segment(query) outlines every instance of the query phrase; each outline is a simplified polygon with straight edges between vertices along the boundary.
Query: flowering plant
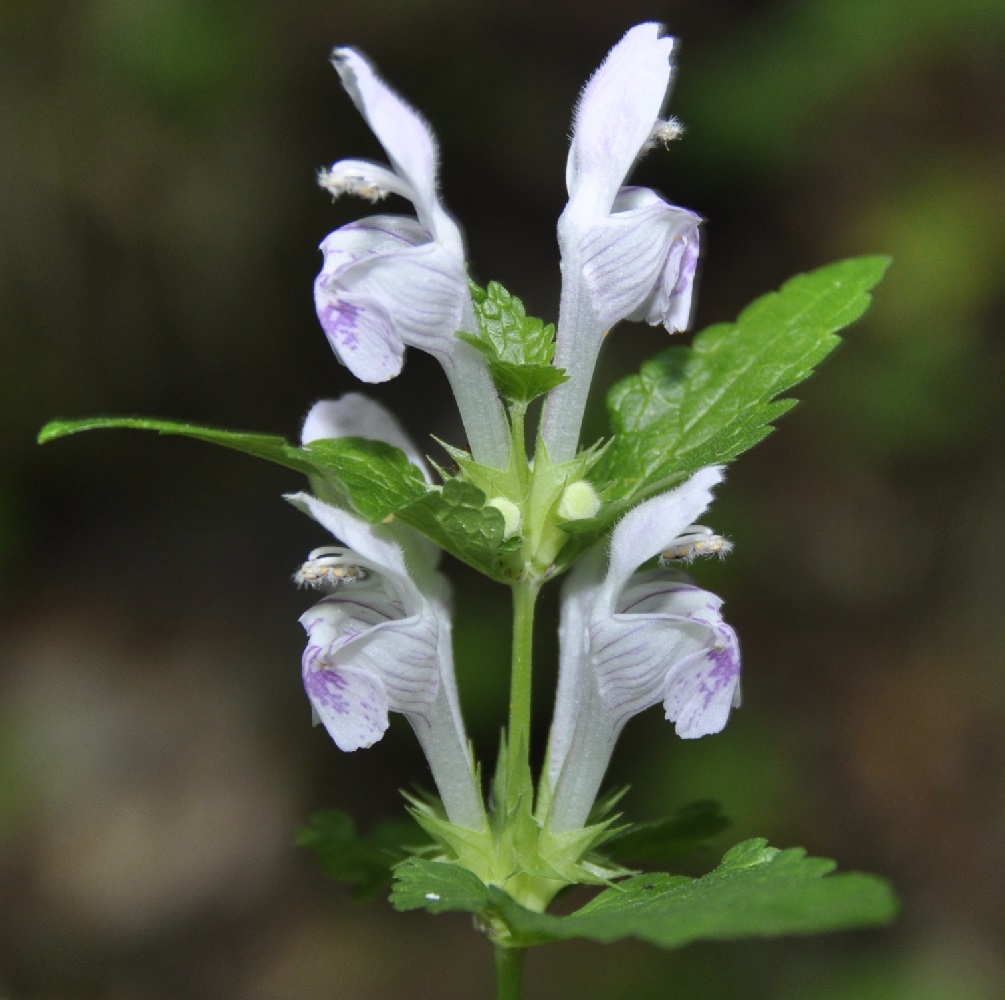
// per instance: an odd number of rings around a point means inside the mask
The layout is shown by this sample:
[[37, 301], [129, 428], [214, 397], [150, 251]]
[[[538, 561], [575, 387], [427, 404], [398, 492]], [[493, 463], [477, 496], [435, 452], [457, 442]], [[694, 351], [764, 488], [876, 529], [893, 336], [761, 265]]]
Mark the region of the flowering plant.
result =
[[[131, 427], [184, 435], [251, 453], [307, 475], [312, 489], [287, 498], [338, 542], [312, 551], [294, 578], [321, 595], [304, 616], [303, 682], [314, 715], [342, 751], [365, 749], [383, 737], [392, 711], [405, 716], [423, 747], [437, 795], [409, 796], [409, 809], [426, 837], [419, 847], [371, 848], [367, 867], [339, 862], [367, 848], [341, 814], [323, 813], [301, 839], [318, 849], [331, 872], [367, 888], [393, 880], [391, 899], [397, 909], [469, 910], [496, 949], [500, 997], [519, 996], [521, 957], [528, 946], [578, 936], [604, 941], [634, 935], [668, 948], [701, 939], [808, 933], [889, 921], [897, 908], [887, 883], [865, 874], [831, 874], [832, 863], [749, 839], [731, 849], [713, 872], [702, 878], [638, 872], [632, 861], [657, 846], [665, 853], [721, 829], [718, 812], [701, 808], [633, 828], [615, 812], [616, 797], [598, 797], [617, 737], [631, 717], [658, 704], [685, 740], [719, 733], [740, 701], [740, 649], [718, 599], [683, 572], [696, 558], [728, 553], [731, 542], [700, 524], [729, 461], [762, 439], [795, 400], [777, 397], [804, 378], [837, 343], [836, 332], [862, 315], [889, 261], [878, 256], [848, 260], [796, 278], [748, 307], [734, 323], [710, 327], [685, 347], [671, 347], [615, 386], [607, 398], [612, 430], [604, 442], [581, 448], [580, 428], [597, 357], [608, 331], [622, 320], [642, 320], [675, 334], [689, 325], [699, 251], [700, 218], [645, 188], [624, 186], [634, 162], [652, 146], [680, 135], [680, 125], [662, 115], [673, 73], [673, 41], [654, 23], [631, 28], [587, 83], [576, 111], [567, 169], [569, 201], [558, 222], [562, 288], [557, 328], [527, 316], [520, 301], [495, 282], [482, 289], [468, 278], [463, 236], [437, 194], [437, 145], [430, 127], [354, 49], [337, 49], [332, 58], [343, 85], [383, 146], [391, 166], [344, 159], [319, 174], [324, 190], [376, 200], [393, 193], [411, 201], [416, 216], [373, 215], [335, 230], [321, 244], [324, 260], [313, 290], [320, 324], [337, 357], [363, 382], [381, 382], [400, 374], [407, 346], [428, 352], [441, 364], [457, 400], [470, 451], [443, 444], [455, 468], [433, 472], [405, 430], [375, 401], [356, 393], [316, 404], [307, 415], [299, 446], [278, 438], [133, 417], [52, 422], [40, 441], [98, 427]], [[509, 719], [488, 796], [466, 735], [454, 676], [450, 584], [438, 566], [444, 550], [511, 590], [514, 610]], [[567, 573], [561, 585], [560, 650], [554, 712], [545, 760], [535, 781], [529, 751], [534, 612], [540, 588]], [[589, 903], [567, 916], [546, 912], [560, 891], [581, 883], [602, 888]], [[528, 406], [543, 396], [541, 423], [529, 438]]]

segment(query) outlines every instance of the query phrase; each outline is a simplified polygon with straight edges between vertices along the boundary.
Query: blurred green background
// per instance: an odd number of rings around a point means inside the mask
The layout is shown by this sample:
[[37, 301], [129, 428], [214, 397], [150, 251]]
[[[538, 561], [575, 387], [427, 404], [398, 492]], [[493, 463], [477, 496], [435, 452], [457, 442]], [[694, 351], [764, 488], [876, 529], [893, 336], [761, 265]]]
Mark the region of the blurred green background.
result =
[[[490, 995], [491, 953], [462, 917], [395, 916], [383, 902], [356, 905], [292, 844], [296, 828], [321, 806], [347, 807], [366, 825], [401, 808], [397, 789], [426, 778], [403, 720], [372, 751], [342, 756], [310, 718], [299, 680], [303, 595], [288, 576], [323, 535], [279, 498], [302, 485], [294, 475], [197, 444], [125, 433], [84, 436], [38, 449], [33, 437], [46, 418], [135, 412], [294, 435], [310, 403], [356, 388], [331, 354], [314, 318], [311, 291], [322, 236], [368, 207], [330, 201], [314, 186], [314, 170], [343, 156], [381, 156], [326, 61], [332, 44], [358, 44], [433, 123], [441, 140], [445, 200], [467, 229], [474, 275], [503, 282], [551, 318], [559, 292], [554, 224], [561, 207], [569, 115], [579, 87], [627, 26], [657, 18], [682, 39], [672, 112], [687, 124], [686, 140], [645, 162], [635, 176], [708, 219], [697, 325], [725, 319], [792, 274], [853, 253], [890, 252], [896, 260], [869, 316], [808, 386], [778, 434], [736, 464], [711, 517], [737, 548], [727, 563], [698, 566], [700, 580], [724, 595], [745, 647], [745, 704], [721, 735], [683, 744], [655, 711], [630, 725], [610, 773], [633, 817], [653, 818], [697, 797], [721, 799], [736, 824], [697, 864], [710, 868], [727, 844], [756, 833], [892, 877], [905, 899], [902, 920], [890, 931], [661, 953], [639, 945], [559, 945], [529, 955], [527, 998], [981, 1000], [1004, 996], [1005, 736], [1004, 340], [1005, 298], [1005, 8], [999, 0], [695, 0], [583, 2], [133, 0], [6, 0], [0, 8], [0, 436], [0, 996], [12, 1000], [465, 998]], [[477, 748], [491, 758], [506, 695], [507, 596], [456, 567], [460, 685]], [[414, 351], [401, 378], [372, 390], [422, 436], [460, 437], [442, 374]], [[665, 334], [640, 325], [611, 336], [601, 365], [608, 384], [665, 344]], [[539, 724], [547, 726], [554, 640], [542, 627]]]

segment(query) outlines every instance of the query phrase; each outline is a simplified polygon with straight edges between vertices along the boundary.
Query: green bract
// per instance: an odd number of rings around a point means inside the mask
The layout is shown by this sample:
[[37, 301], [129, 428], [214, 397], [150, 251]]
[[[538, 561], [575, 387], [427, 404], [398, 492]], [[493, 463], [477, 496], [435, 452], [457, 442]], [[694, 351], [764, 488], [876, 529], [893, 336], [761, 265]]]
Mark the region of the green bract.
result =
[[461, 337], [482, 352], [488, 360], [490, 371], [502, 397], [512, 403], [527, 404], [567, 380], [565, 372], [552, 366], [555, 349], [554, 326], [536, 318], [527, 316], [522, 302], [498, 283], [490, 282], [485, 290], [471, 282], [472, 294], [480, 330], [477, 334], [460, 333]]

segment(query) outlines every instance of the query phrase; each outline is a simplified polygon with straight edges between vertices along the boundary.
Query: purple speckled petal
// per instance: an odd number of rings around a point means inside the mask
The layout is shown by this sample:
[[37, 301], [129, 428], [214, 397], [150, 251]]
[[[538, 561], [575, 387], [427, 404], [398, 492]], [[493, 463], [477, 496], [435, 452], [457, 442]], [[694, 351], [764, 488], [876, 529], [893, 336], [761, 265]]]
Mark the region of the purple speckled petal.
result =
[[662, 261], [643, 300], [633, 311], [622, 314], [628, 319], [645, 321], [651, 325], [662, 325], [671, 333], [683, 331], [688, 327], [700, 253], [700, 217], [695, 213], [669, 204], [652, 191], [646, 188], [624, 187], [616, 199], [610, 221], [616, 225], [635, 225], [646, 231], [645, 239], [654, 240], [662, 251]]
[[667, 719], [675, 723], [678, 736], [689, 739], [720, 732], [725, 725], [731, 708], [739, 705], [740, 656], [738, 642], [734, 631], [721, 621], [714, 633], [714, 642], [708, 649], [680, 662], [667, 676], [664, 697], [664, 706]]
[[313, 710], [338, 747], [344, 751], [350, 751], [371, 746], [381, 738], [388, 727], [388, 701], [384, 687], [379, 678], [372, 673], [344, 666], [336, 670], [312, 665], [317, 660], [316, 649], [309, 645], [304, 655], [304, 685]]
[[371, 258], [394, 260], [396, 254], [427, 242], [430, 236], [415, 220], [396, 216], [375, 216], [368, 219], [346, 225], [330, 234], [320, 245], [325, 259], [314, 286], [316, 310], [323, 329], [337, 357], [361, 380], [369, 382], [385, 381], [399, 374], [404, 361], [404, 344], [393, 317], [379, 297], [367, 293], [353, 277], [353, 265]]
[[439, 242], [431, 242], [429, 234], [411, 220], [390, 216], [379, 216], [335, 230], [321, 245], [326, 259], [315, 283], [315, 306], [323, 328], [336, 355], [361, 381], [382, 382], [401, 372], [405, 345], [415, 346], [441, 357], [455, 351], [458, 343], [455, 333], [462, 326], [462, 316], [469, 294], [463, 260]]
[[591, 659], [597, 681], [598, 690], [611, 717], [612, 723], [618, 730], [631, 717], [657, 703], [663, 695], [665, 679], [669, 670], [708, 645], [708, 628], [685, 617], [665, 613], [656, 615], [617, 615], [594, 624], [590, 630]]
[[406, 344], [440, 356], [449, 355], [457, 346], [456, 332], [462, 325], [462, 312], [470, 297], [463, 261], [439, 243], [428, 243], [392, 254], [368, 256], [341, 271], [340, 281], [379, 302], [393, 321], [397, 335]]
[[308, 646], [304, 656], [305, 684], [308, 669], [328, 673], [352, 670], [371, 675], [380, 681], [385, 710], [422, 715], [427, 712], [436, 697], [440, 682], [439, 620], [430, 608], [408, 616], [399, 597], [389, 592], [379, 579], [374, 578], [334, 592], [303, 614], [300, 620], [308, 634]]
[[700, 254], [699, 232], [696, 227], [693, 231], [683, 231], [674, 243], [669, 254], [660, 280], [648, 305], [648, 312], [637, 317], [652, 325], [662, 323], [669, 332], [683, 331], [690, 325]]
[[347, 292], [339, 295], [328, 295], [323, 302], [318, 299], [317, 314], [323, 330], [336, 356], [360, 380], [372, 383], [387, 381], [400, 373], [404, 358], [404, 347], [392, 319], [378, 298]]

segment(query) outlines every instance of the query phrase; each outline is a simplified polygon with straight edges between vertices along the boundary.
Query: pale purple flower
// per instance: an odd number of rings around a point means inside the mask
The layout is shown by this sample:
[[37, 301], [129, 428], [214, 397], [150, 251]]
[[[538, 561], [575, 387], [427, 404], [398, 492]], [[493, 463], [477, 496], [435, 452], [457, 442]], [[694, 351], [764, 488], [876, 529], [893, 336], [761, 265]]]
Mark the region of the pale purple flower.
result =
[[548, 749], [547, 773], [551, 791], [550, 827], [559, 833], [585, 824], [619, 735], [628, 718], [660, 702], [680, 737], [695, 738], [722, 730], [732, 707], [739, 705], [740, 651], [735, 633], [720, 617], [721, 599], [689, 582], [681, 573], [661, 568], [637, 572], [639, 566], [670, 547], [710, 504], [712, 487], [723, 478], [719, 466], [700, 471], [679, 488], [647, 501], [627, 514], [613, 532], [608, 553], [601, 546], [588, 553], [573, 570], [562, 591], [560, 671], [554, 719]]
[[[456, 824], [481, 830], [485, 817], [460, 712], [453, 668], [450, 587], [436, 568], [440, 550], [403, 524], [371, 525], [354, 514], [303, 492], [287, 498], [328, 530], [346, 548], [322, 550], [344, 571], [333, 589], [299, 619], [309, 636], [302, 663], [305, 688], [314, 713], [340, 748], [347, 751], [368, 747], [381, 739], [389, 724], [389, 711], [405, 714], [426, 755], [449, 818]], [[392, 416], [368, 398], [353, 393], [343, 399], [315, 404], [304, 425], [303, 443], [350, 434], [383, 440], [402, 448], [421, 469], [425, 465]], [[301, 582], [332, 578], [300, 572]]]
[[437, 192], [437, 145], [428, 123], [381, 79], [362, 55], [350, 48], [335, 49], [332, 60], [349, 95], [384, 148], [393, 170], [364, 160], [341, 160], [319, 175], [320, 185], [336, 196], [349, 192], [375, 201], [393, 192], [411, 201], [417, 216], [375, 215], [339, 228], [321, 242], [325, 262], [313, 288], [318, 318], [336, 355], [361, 381], [382, 382], [401, 372], [406, 345], [431, 353], [442, 364], [456, 396], [472, 452], [480, 462], [502, 468], [508, 460], [508, 436], [502, 409], [482, 355], [455, 335], [460, 331], [478, 331], [467, 279], [462, 232], [442, 205]]
[[699, 248], [698, 215], [670, 204], [650, 189], [622, 186], [635, 162], [658, 138], [678, 135], [679, 125], [661, 118], [671, 81], [674, 39], [661, 35], [661, 25], [648, 23], [633, 27], [613, 49], [585, 87], [578, 104], [567, 167], [568, 202], [558, 226], [562, 273], [562, 288], [555, 364], [566, 369], [570, 379], [549, 395], [542, 424], [543, 436], [553, 461], [567, 461], [574, 455], [590, 382], [604, 334], [622, 319], [644, 320], [652, 325], [663, 324], [671, 333], [688, 327]]

